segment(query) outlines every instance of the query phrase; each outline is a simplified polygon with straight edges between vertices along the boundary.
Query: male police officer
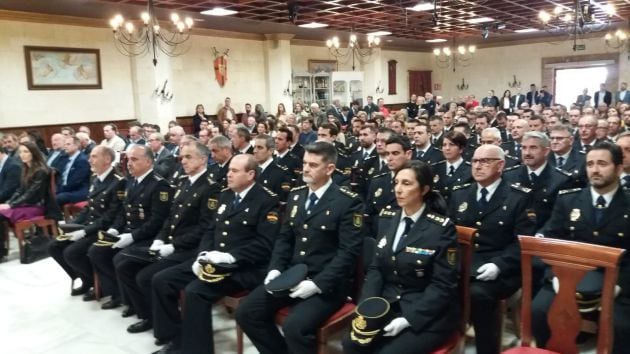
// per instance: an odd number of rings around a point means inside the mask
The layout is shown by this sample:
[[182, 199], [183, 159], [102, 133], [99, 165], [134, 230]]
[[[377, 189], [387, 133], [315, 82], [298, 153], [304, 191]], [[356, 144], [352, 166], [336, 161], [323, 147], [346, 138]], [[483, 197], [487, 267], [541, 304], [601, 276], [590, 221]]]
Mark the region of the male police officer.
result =
[[[277, 354], [292, 353], [307, 354], [316, 352], [316, 329], [344, 304], [347, 297], [356, 259], [361, 247], [362, 204], [357, 194], [343, 189], [333, 183], [331, 177], [334, 170], [337, 155], [334, 146], [325, 142], [317, 142], [305, 147], [303, 178], [307, 185], [293, 189], [288, 198], [287, 214], [274, 247], [265, 284], [281, 275], [284, 271], [297, 264], [305, 264], [308, 269], [307, 278], [292, 288], [289, 297], [275, 297], [267, 292], [263, 284], [250, 293], [244, 302], [239, 305], [236, 314], [237, 321], [261, 354]], [[293, 306], [283, 326], [284, 338], [273, 321], [278, 310], [289, 305]]]

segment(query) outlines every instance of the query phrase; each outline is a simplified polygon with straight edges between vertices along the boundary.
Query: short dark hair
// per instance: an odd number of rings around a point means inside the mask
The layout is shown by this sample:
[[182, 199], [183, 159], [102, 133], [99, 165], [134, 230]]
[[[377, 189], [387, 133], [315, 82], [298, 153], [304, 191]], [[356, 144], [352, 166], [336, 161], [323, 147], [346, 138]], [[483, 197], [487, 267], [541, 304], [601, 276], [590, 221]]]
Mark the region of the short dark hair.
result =
[[609, 151], [612, 157], [612, 161], [615, 166], [623, 165], [623, 153], [621, 147], [611, 142], [607, 141], [602, 141], [595, 144], [591, 150], [587, 154], [587, 155], [591, 152], [597, 150], [604, 150]]
[[413, 171], [420, 188], [429, 187], [429, 191], [424, 195], [423, 199], [429, 211], [444, 215], [448, 209], [445, 201], [439, 193], [433, 190], [434, 180], [434, 174], [429, 164], [422, 161], [414, 160], [408, 160], [400, 170], [396, 172], [396, 177], [402, 170], [409, 169]]
[[310, 154], [314, 154], [322, 157], [324, 163], [328, 163], [337, 164], [337, 151], [333, 144], [323, 141], [319, 141], [305, 146], [304, 150]]
[[244, 126], [238, 125], [236, 131], [237, 135], [243, 138], [248, 142], [251, 140], [251, 135], [248, 129]]
[[459, 122], [455, 124], [454, 128], [460, 127], [464, 128], [464, 131], [468, 134], [470, 134], [471, 130], [471, 129], [468, 123], [463, 122]]
[[285, 127], [280, 127], [277, 131], [278, 133], [282, 133], [281, 132], [286, 134], [286, 137], [287, 141], [293, 142], [293, 133], [289, 128]]
[[323, 122], [319, 127], [320, 129], [324, 129], [329, 130], [329, 132], [331, 136], [335, 136], [339, 134], [339, 130], [337, 126], [337, 125], [334, 124], [329, 122]]
[[393, 134], [387, 139], [385, 143], [387, 145], [394, 144], [398, 144], [404, 149], [402, 150], [406, 152], [410, 150], [411, 150], [411, 144], [409, 140], [409, 139], [404, 138], [398, 134]]
[[462, 133], [457, 131], [450, 131], [444, 135], [444, 140], [448, 139], [450, 141], [461, 149], [465, 149], [467, 142], [466, 136]]

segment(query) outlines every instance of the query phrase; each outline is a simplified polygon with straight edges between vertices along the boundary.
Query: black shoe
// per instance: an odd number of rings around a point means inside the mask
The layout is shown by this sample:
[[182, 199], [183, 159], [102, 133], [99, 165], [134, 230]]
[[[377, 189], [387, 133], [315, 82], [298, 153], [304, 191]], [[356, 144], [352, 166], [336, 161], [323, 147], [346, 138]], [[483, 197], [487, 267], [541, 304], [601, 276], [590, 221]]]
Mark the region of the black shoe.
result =
[[152, 322], [146, 319], [142, 319], [142, 320], [129, 326], [127, 329], [127, 332], [132, 333], [138, 333], [147, 331], [151, 329], [152, 329]]
[[167, 339], [156, 338], [154, 342], [155, 345], [158, 346], [163, 346], [171, 342]]
[[159, 350], [152, 353], [153, 354], [180, 354], [181, 350], [179, 346], [175, 345], [173, 342], [169, 342], [168, 344], [163, 347]]
[[89, 288], [91, 287], [82, 285], [81, 287], [77, 288], [71, 290], [71, 296], [76, 296], [85, 294], [91, 289]]
[[121, 315], [123, 318], [127, 318], [132, 316], [136, 314], [135, 310], [133, 308], [129, 307], [127, 307], [127, 308], [123, 310]]
[[120, 307], [122, 304], [120, 299], [114, 298], [102, 304], [101, 308], [104, 310], [113, 309]]
[[96, 296], [94, 291], [92, 288], [87, 292], [85, 293], [82, 299], [82, 300], [86, 302], [90, 301], [94, 301], [96, 298]]

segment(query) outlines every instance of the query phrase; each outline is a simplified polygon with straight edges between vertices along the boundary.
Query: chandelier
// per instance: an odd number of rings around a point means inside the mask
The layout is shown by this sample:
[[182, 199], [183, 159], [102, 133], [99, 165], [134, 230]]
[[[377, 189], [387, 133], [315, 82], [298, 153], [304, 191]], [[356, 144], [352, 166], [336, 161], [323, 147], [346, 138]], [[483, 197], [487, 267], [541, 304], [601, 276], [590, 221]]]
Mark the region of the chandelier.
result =
[[[589, 0], [584, 1], [574, 0], [572, 7], [557, 4], [552, 11], [540, 10], [538, 17], [546, 31], [553, 35], [560, 35], [565, 34], [574, 39], [573, 51], [578, 50], [577, 39], [587, 33], [600, 31], [606, 28], [611, 23], [612, 17], [617, 14], [614, 5], [609, 3], [605, 5], [597, 3], [593, 3]], [[606, 15], [604, 16], [596, 16], [596, 6]]]
[[[366, 64], [373, 53], [373, 49], [379, 46], [381, 41], [380, 36], [372, 34], [367, 35], [367, 45], [362, 45], [359, 43], [357, 35], [351, 32], [347, 48], [343, 49], [340, 44], [339, 39], [337, 36], [327, 39], [326, 44], [329, 50], [330, 55], [331, 55], [338, 59], [341, 58], [352, 59], [352, 70], [355, 71], [355, 61], [357, 60], [362, 64]], [[385, 35], [390, 34], [387, 32], [382, 32], [381, 35]]]
[[[624, 31], [619, 29], [612, 33], [610, 32], [605, 35], [604, 38], [606, 46], [615, 50], [622, 48], [628, 43], [628, 34]], [[629, 50], [630, 52], [630, 47]]]
[[[157, 66], [157, 51], [159, 50], [168, 56], [172, 57], [180, 55], [185, 53], [187, 49], [182, 49], [181, 45], [189, 39], [192, 30], [193, 20], [189, 17], [183, 19], [176, 13], [171, 14], [172, 29], [162, 28], [156, 16], [153, 4], [153, 0], [148, 0], [147, 10], [141, 14], [140, 20], [132, 21], [127, 21], [119, 14], [115, 16], [110, 20], [110, 24], [113, 29], [115, 45], [119, 52], [128, 56], [138, 56], [147, 53], [152, 53], [153, 57], [153, 65]], [[136, 27], [135, 23], [140, 24], [141, 20], [142, 25]]]
[[436, 48], [432, 51], [435, 56], [437, 66], [441, 68], [445, 68], [452, 67], [454, 73], [456, 71], [456, 67], [459, 66], [463, 67], [468, 66], [472, 62], [473, 56], [476, 50], [476, 46], [470, 44], [468, 47], [461, 45], [457, 47], [456, 51], [452, 51], [450, 47]]

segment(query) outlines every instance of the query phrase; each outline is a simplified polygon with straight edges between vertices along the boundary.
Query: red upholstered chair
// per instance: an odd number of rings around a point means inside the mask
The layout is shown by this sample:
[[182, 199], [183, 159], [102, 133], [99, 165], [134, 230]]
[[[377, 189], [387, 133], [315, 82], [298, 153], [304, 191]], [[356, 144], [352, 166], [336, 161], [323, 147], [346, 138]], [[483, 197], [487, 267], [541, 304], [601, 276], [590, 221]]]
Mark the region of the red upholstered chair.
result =
[[[604, 269], [604, 281], [601, 300], [601, 309], [599, 317], [599, 328], [596, 353], [610, 353], [612, 348], [612, 310], [614, 298], [614, 290], [618, 269], [618, 263], [625, 250], [621, 249], [585, 243], [546, 238], [537, 238], [529, 236], [519, 236], [521, 247], [522, 277], [522, 283], [523, 294], [522, 298], [521, 325], [522, 342], [520, 347], [507, 350], [505, 354], [575, 354], [579, 353], [575, 340], [580, 330], [582, 320], [579, 312], [575, 294], [577, 285], [586, 272], [600, 268]], [[535, 256], [541, 258], [543, 262], [551, 266], [561, 285], [548, 313], [548, 322], [551, 329], [551, 337], [547, 344], [547, 349], [531, 348], [532, 261]]]
[[64, 204], [66, 205], [63, 206], [64, 220], [67, 222], [69, 222], [73, 216], [79, 213], [86, 207], [87, 207], [88, 203], [87, 201], [80, 201], [82, 202]]
[[459, 293], [460, 307], [462, 310], [462, 320], [458, 329], [449, 339], [445, 344], [433, 352], [434, 354], [464, 353], [465, 347], [465, 338], [466, 327], [469, 321], [470, 313], [470, 294], [469, 287], [473, 253], [473, 242], [474, 236], [477, 230], [469, 227], [457, 226], [457, 231], [458, 241], [460, 248], [460, 259]]

